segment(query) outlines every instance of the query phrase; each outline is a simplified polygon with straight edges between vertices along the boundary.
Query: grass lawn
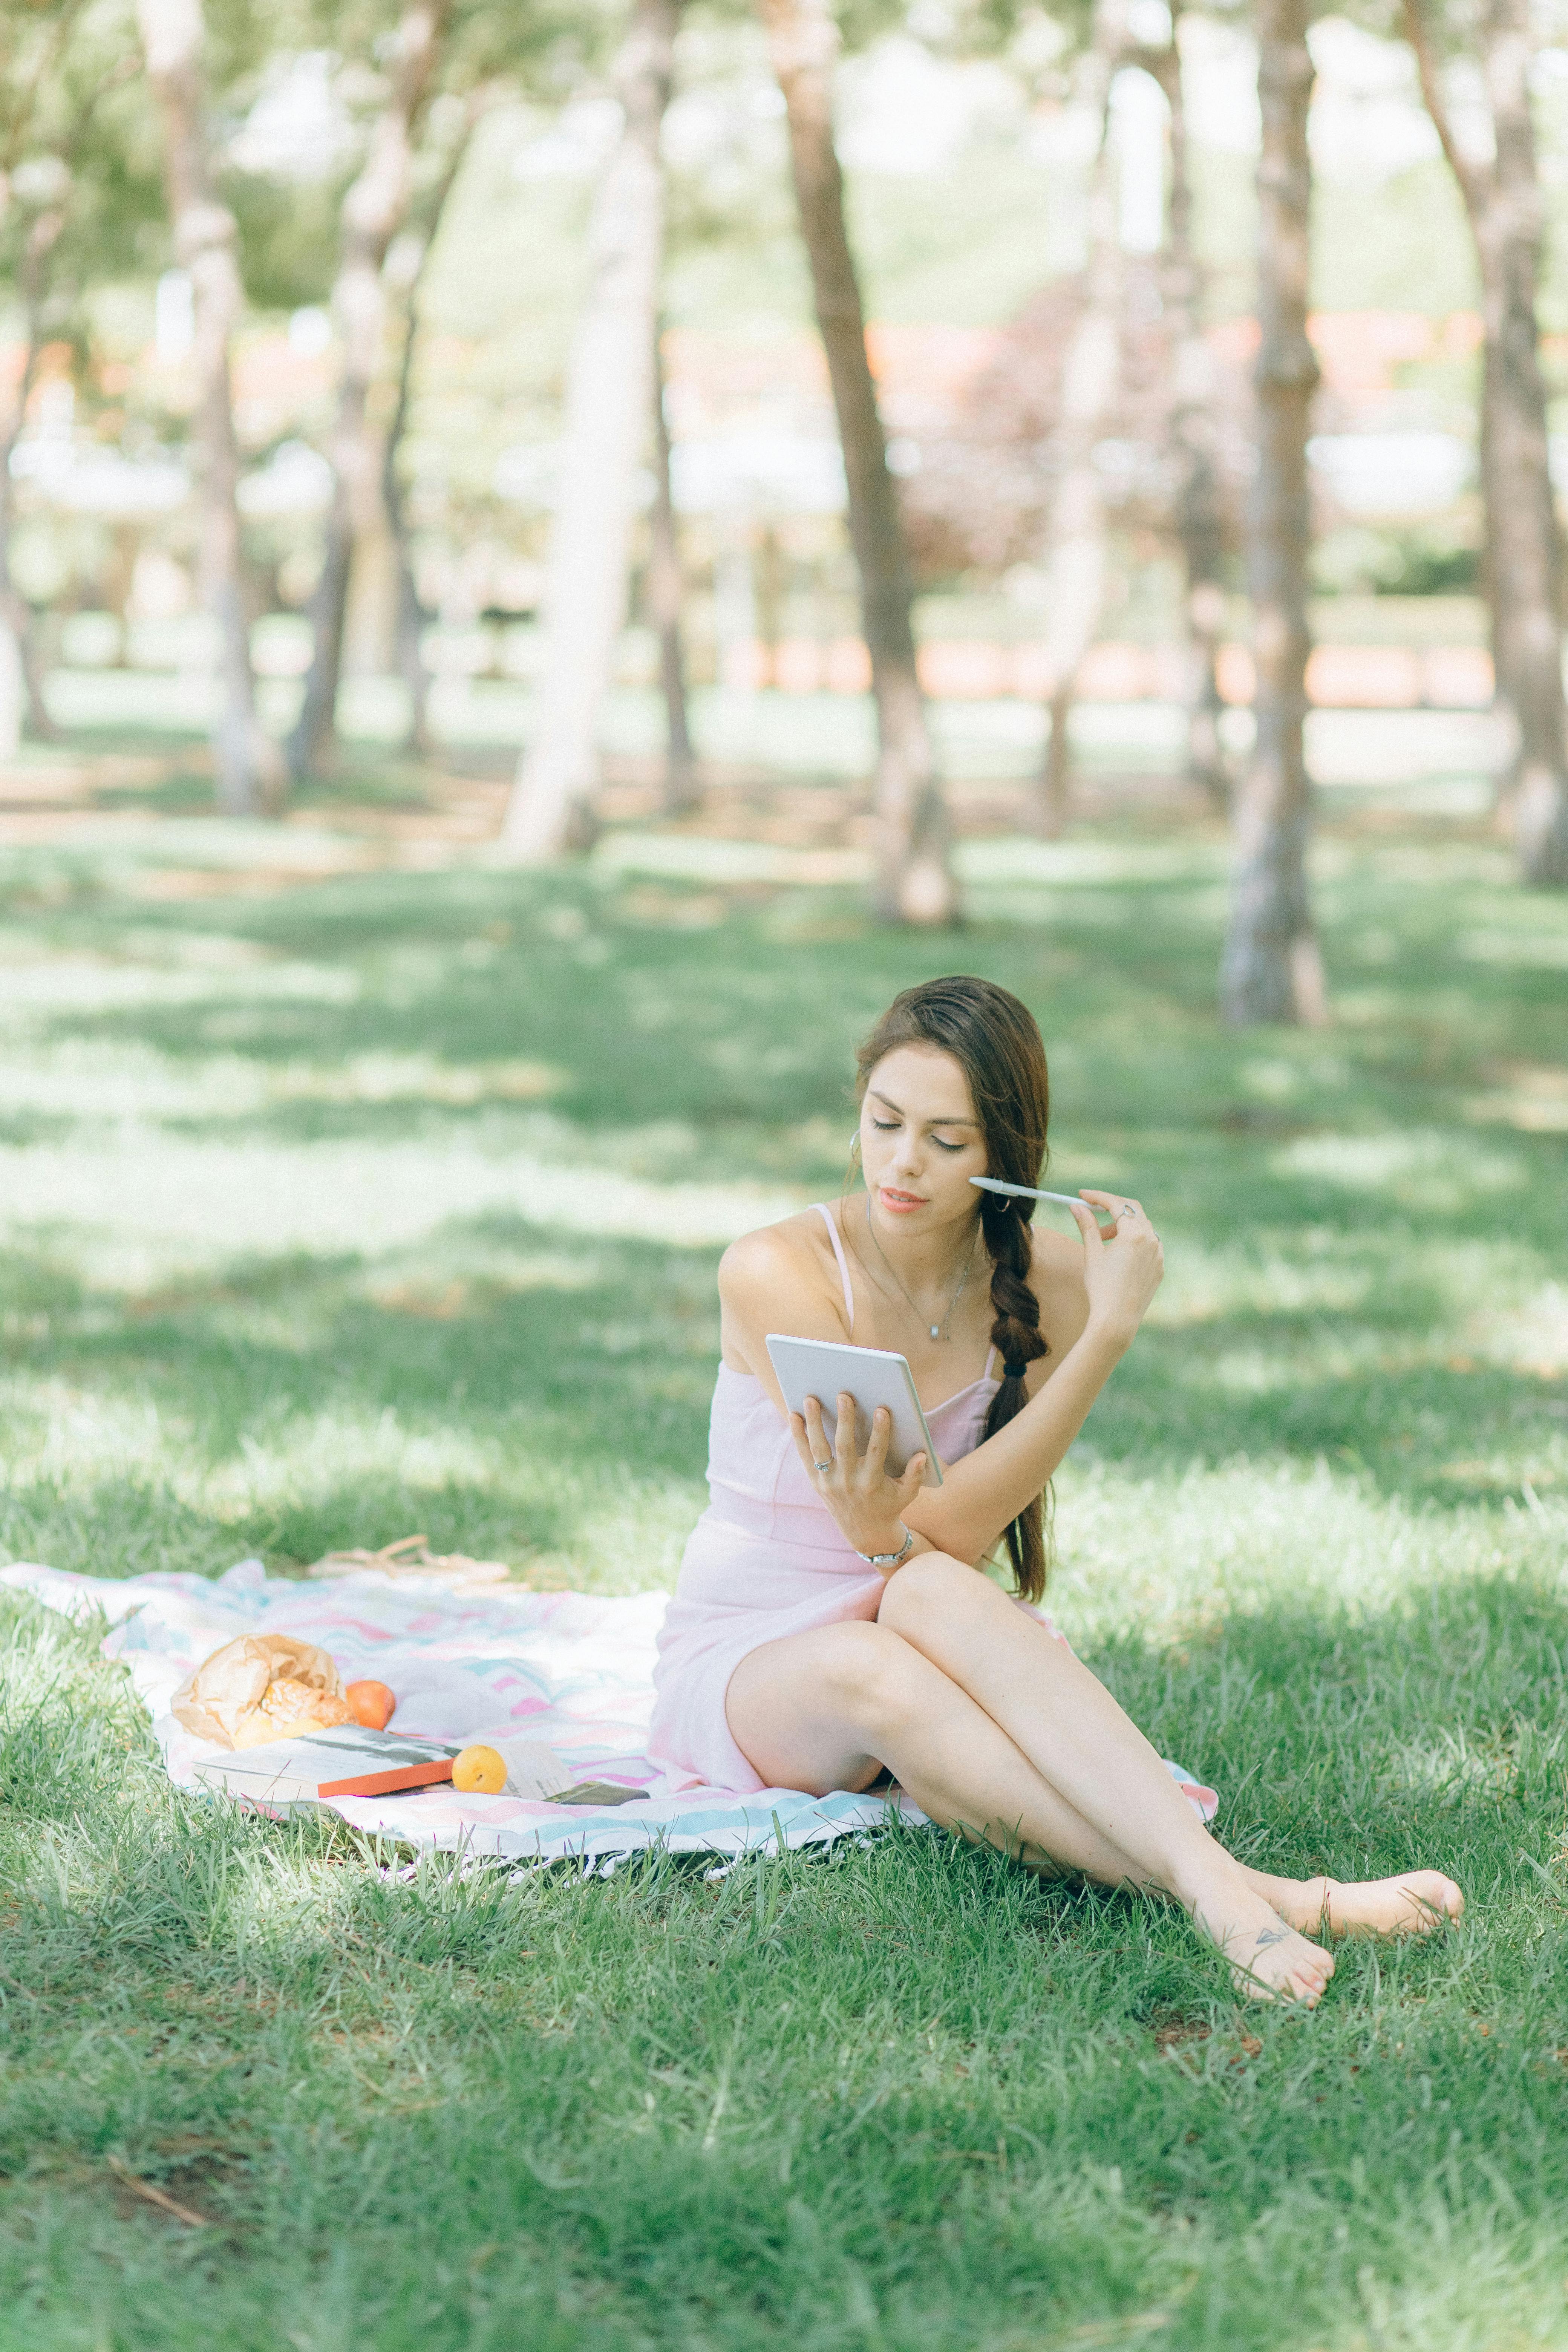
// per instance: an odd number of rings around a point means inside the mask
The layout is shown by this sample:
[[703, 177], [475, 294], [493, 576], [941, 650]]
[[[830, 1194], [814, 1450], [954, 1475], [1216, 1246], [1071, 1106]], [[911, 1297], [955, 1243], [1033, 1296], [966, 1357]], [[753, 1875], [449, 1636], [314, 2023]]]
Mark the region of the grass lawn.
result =
[[668, 1583], [700, 1503], [722, 1240], [842, 1180], [849, 1045], [899, 985], [953, 967], [994, 976], [1035, 1006], [1053, 1053], [1058, 1179], [1137, 1190], [1166, 1236], [1168, 1282], [1058, 1483], [1056, 1612], [1154, 1739], [1223, 1790], [1219, 1830], [1239, 1853], [1295, 1873], [1441, 1865], [1469, 1895], [1463, 1930], [1411, 1948], [1350, 1948], [1316, 2015], [1241, 2006], [1180, 1918], [1150, 1904], [1043, 1883], [926, 1833], [706, 1877], [669, 1862], [596, 1879], [384, 1873], [342, 1825], [272, 1825], [171, 1790], [100, 1633], [5, 1597], [0, 1888], [0, 2348], [13, 2352], [1041, 2352], [1068, 2347], [1568, 2347], [1568, 1593], [1567, 906], [1515, 890], [1500, 851], [1442, 827], [1342, 830], [1320, 845], [1319, 900], [1338, 1019], [1326, 1034], [1222, 1035], [1211, 1013], [1225, 865], [1217, 835], [1121, 826], [1048, 851], [979, 844], [971, 926], [935, 940], [875, 931], [850, 896], [588, 867], [549, 882], [467, 866], [310, 877], [256, 836], [226, 864], [216, 828], [152, 816], [89, 826], [6, 855], [0, 950], [0, 1553], [112, 1576], [264, 1555], [275, 1571], [419, 1529], [541, 1583], [620, 1591]]

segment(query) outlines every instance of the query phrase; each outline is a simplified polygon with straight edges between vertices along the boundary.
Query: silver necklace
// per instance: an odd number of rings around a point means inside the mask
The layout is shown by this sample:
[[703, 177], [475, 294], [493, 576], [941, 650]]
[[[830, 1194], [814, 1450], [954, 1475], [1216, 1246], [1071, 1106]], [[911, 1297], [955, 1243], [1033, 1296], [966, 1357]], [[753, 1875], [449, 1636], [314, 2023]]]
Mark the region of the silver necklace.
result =
[[[973, 1237], [954, 1292], [941, 1323], [928, 1323], [927, 1328], [933, 1341], [944, 1339], [953, 1313], [966, 1286], [980, 1233], [980, 1225], [977, 1220]], [[869, 1216], [868, 1197], [863, 1195], [865, 1220], [868, 1233], [884, 1265], [918, 1320], [927, 1320], [886, 1255]]]

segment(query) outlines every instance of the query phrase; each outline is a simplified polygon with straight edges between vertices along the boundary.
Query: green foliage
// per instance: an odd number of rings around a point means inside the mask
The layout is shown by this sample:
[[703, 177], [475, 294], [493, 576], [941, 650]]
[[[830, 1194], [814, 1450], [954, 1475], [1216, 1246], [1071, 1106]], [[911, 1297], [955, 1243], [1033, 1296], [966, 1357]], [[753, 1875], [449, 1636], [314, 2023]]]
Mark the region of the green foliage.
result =
[[532, 1580], [626, 1591], [668, 1581], [700, 1496], [717, 1247], [681, 1229], [679, 1186], [714, 1187], [742, 1223], [841, 1180], [850, 1044], [898, 986], [942, 968], [989, 972], [1037, 1008], [1053, 1052], [1057, 1178], [1139, 1190], [1166, 1237], [1167, 1286], [1059, 1481], [1058, 1616], [1156, 1740], [1222, 1788], [1222, 1832], [1245, 1857], [1290, 1871], [1383, 1872], [1423, 1857], [1457, 1874], [1472, 1906], [1461, 1933], [1397, 1952], [1352, 1948], [1312, 2018], [1237, 2006], [1221, 1971], [1167, 1910], [1044, 1883], [923, 1834], [704, 1878], [702, 1862], [521, 1881], [370, 1849], [338, 1824], [272, 1825], [171, 1791], [124, 1675], [98, 1659], [99, 1633], [5, 1599], [0, 1754], [0, 2346], [4, 2352], [948, 2352], [1145, 2345], [1172, 2352], [1498, 2352], [1568, 2338], [1563, 1805], [1568, 1644], [1561, 908], [1510, 887], [1504, 854], [1459, 832], [1339, 828], [1321, 844], [1316, 883], [1338, 1018], [1328, 1034], [1221, 1035], [1210, 1014], [1226, 850], [1219, 837], [1111, 828], [1059, 845], [972, 844], [973, 924], [937, 940], [876, 930], [847, 896], [716, 882], [729, 844], [689, 843], [690, 879], [597, 865], [545, 881], [476, 867], [312, 879], [310, 837], [141, 817], [0, 867], [10, 972], [0, 1003], [5, 1091], [1, 1539], [12, 1553], [103, 1573], [219, 1568], [253, 1547], [285, 1571], [330, 1545], [405, 1534], [510, 1559]]
[[162, 187], [151, 135], [131, 0], [47, 0], [44, 6], [9, 12], [0, 23], [0, 170], [5, 175], [5, 202], [0, 205], [0, 272], [26, 302], [36, 301], [38, 330], [46, 339], [66, 341], [85, 360], [91, 342], [86, 297], [106, 278], [141, 266], [163, 207]]
[[288, 310], [325, 302], [331, 291], [337, 246], [339, 208], [343, 190], [342, 173], [301, 184], [260, 173], [226, 170], [220, 177], [221, 193], [234, 212], [239, 232], [245, 285], [248, 299], [261, 310]]
[[1314, 587], [1322, 595], [1365, 594], [1408, 596], [1448, 596], [1476, 593], [1479, 585], [1480, 559], [1471, 518], [1460, 516], [1399, 529], [1343, 526], [1324, 535], [1313, 545], [1312, 566]]

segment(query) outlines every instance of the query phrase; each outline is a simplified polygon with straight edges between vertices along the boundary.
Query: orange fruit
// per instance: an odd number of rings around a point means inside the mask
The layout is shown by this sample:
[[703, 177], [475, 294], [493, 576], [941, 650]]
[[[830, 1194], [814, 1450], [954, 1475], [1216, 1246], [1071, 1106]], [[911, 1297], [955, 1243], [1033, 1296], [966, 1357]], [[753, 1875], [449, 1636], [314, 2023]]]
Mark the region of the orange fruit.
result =
[[477, 1743], [464, 1748], [454, 1760], [452, 1778], [454, 1788], [464, 1793], [499, 1794], [505, 1791], [508, 1774], [505, 1759], [494, 1748]]
[[373, 1679], [364, 1679], [347, 1685], [344, 1696], [353, 1720], [363, 1727], [378, 1729], [384, 1728], [395, 1710], [396, 1704], [395, 1694], [384, 1683]]

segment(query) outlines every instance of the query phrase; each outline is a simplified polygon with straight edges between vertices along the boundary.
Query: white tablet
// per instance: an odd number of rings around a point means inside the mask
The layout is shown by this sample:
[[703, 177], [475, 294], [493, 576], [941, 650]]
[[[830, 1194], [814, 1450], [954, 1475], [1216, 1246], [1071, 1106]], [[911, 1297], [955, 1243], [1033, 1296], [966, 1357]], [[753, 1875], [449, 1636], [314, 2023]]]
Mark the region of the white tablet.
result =
[[802, 1412], [808, 1395], [818, 1399], [830, 1443], [839, 1392], [848, 1391], [856, 1400], [858, 1444], [863, 1454], [869, 1440], [871, 1416], [879, 1406], [887, 1406], [893, 1420], [886, 1467], [897, 1477], [913, 1454], [924, 1450], [928, 1461], [921, 1485], [941, 1486], [942, 1473], [907, 1360], [901, 1353], [773, 1333], [765, 1343], [789, 1411]]

